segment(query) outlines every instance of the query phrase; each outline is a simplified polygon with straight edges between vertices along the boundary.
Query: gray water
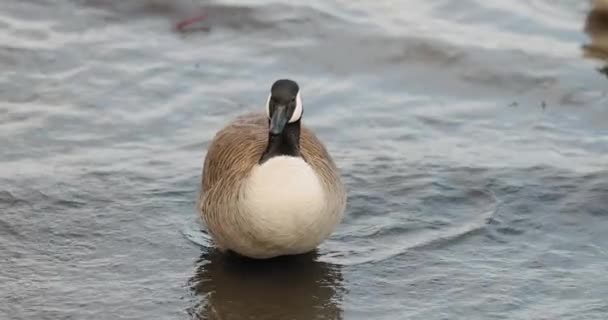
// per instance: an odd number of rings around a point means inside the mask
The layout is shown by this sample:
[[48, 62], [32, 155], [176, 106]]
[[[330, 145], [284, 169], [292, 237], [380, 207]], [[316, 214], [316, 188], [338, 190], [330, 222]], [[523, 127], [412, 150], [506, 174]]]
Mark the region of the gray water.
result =
[[[597, 71], [608, 62], [586, 56], [581, 47], [590, 41], [582, 29], [590, 6], [587, 1], [414, 0], [390, 1], [312, 0], [297, 4], [285, 1], [235, 0], [201, 1], [3, 0], [0, 13], [0, 319], [607, 319], [608, 311], [608, 77]], [[347, 215], [335, 234], [313, 254], [290, 259], [256, 263], [226, 258], [213, 250], [195, 211], [204, 154], [213, 134], [232, 118], [247, 111], [261, 111], [272, 81], [286, 76], [300, 82], [305, 106], [304, 120], [326, 144], [342, 172], [349, 194]], [[203, 13], [207, 20], [181, 33], [173, 27], [178, 21]]]

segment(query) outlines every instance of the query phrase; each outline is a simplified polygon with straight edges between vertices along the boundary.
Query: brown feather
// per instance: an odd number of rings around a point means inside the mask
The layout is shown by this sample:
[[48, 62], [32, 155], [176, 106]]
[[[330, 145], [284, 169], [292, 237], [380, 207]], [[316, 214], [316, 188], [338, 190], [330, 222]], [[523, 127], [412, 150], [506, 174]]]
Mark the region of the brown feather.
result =
[[594, 36], [595, 35], [606, 34], [608, 31], [608, 8], [598, 9], [597, 8], [590, 11], [585, 21], [584, 31], [590, 35]]
[[592, 57], [604, 60], [608, 60], [608, 1], [603, 0], [601, 1], [594, 1], [592, 10], [587, 15], [584, 26], [584, 31], [591, 39], [591, 43], [584, 45], [583, 48], [587, 57]]

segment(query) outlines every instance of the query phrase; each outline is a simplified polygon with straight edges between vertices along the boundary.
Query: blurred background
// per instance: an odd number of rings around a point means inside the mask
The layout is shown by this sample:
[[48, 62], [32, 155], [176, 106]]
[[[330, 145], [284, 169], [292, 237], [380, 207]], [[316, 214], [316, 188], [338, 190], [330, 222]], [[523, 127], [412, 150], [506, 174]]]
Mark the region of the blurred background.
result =
[[[289, 1], [219, 0], [213, 1], [3, 0], [0, 13], [0, 319], [591, 319], [605, 319], [608, 312], [608, 178], [607, 15], [587, 1], [413, 0], [390, 1], [332, 0]], [[205, 149], [216, 131], [241, 112], [262, 111], [271, 83], [286, 76], [300, 82], [305, 111], [303, 121], [317, 132], [340, 167], [350, 193], [346, 218], [334, 235], [313, 254], [292, 260], [252, 263], [227, 259], [214, 251], [195, 212]]]

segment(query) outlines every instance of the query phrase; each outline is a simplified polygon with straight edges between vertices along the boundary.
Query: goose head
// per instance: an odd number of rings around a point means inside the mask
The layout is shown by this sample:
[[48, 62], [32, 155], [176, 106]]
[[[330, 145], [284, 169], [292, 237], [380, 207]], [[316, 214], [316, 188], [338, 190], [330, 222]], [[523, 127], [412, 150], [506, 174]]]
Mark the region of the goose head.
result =
[[274, 82], [271, 88], [266, 104], [266, 114], [268, 118], [268, 145], [260, 161], [263, 162], [271, 157], [280, 155], [293, 156], [299, 156], [299, 148], [300, 126], [301, 120], [303, 113], [303, 105], [299, 86], [295, 81], [288, 79], [281, 79]]
[[302, 101], [299, 90], [298, 84], [294, 81], [287, 79], [282, 79], [277, 81], [271, 86], [271, 91], [268, 97], [266, 108], [267, 115], [269, 119], [269, 133], [272, 135], [281, 135], [283, 132], [287, 124], [291, 124], [300, 121], [303, 112], [302, 105]]

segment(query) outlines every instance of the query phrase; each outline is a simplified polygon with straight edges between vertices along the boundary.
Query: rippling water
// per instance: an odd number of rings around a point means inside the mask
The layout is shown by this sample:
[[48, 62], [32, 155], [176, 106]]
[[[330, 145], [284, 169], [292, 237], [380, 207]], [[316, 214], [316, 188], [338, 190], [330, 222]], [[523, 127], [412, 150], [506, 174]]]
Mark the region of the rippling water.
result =
[[[605, 319], [608, 313], [608, 99], [601, 55], [585, 53], [581, 47], [590, 41], [583, 29], [590, 4], [579, 0], [483, 1], [476, 0], [382, 1], [313, 0], [297, 5], [282, 1], [215, 1], [5, 0], [0, 15], [0, 319]], [[348, 214], [337, 232], [313, 254], [291, 259], [253, 263], [219, 256], [210, 246], [194, 210], [203, 159], [210, 138], [226, 121], [243, 112], [261, 109], [272, 81], [287, 76], [300, 82], [306, 107], [305, 120], [325, 142], [342, 171], [349, 190]], [[194, 29], [179, 33], [173, 26], [179, 21], [203, 13], [208, 17]]]

